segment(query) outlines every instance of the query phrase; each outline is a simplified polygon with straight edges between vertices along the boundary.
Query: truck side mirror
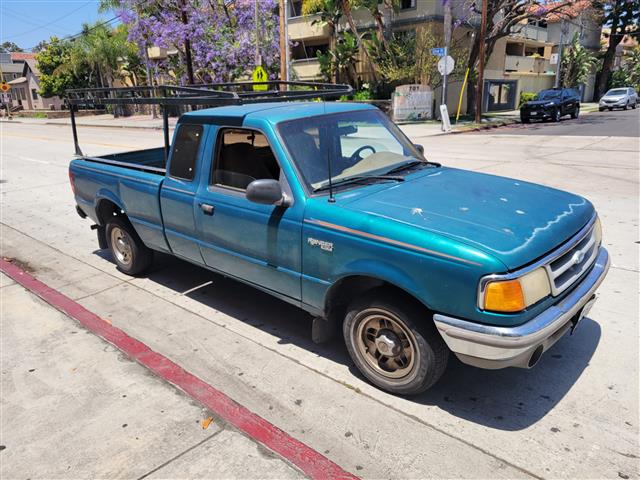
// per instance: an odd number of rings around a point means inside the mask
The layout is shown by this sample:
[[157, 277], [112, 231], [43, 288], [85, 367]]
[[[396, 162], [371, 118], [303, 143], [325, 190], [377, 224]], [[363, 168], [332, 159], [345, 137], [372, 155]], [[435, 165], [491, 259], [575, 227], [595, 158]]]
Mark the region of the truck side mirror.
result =
[[270, 205], [274, 205], [286, 207], [290, 206], [290, 200], [283, 192], [279, 182], [272, 179], [259, 179], [251, 182], [247, 187], [245, 195], [248, 200], [255, 203]]
[[423, 155], [424, 155], [424, 146], [419, 144], [413, 144], [417, 151]]

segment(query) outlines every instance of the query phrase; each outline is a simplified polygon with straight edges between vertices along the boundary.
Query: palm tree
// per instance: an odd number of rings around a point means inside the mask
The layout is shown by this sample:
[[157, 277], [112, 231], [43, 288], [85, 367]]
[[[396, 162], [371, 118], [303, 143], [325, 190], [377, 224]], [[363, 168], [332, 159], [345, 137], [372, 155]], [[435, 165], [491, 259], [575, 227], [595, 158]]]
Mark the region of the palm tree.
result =
[[596, 58], [579, 42], [579, 33], [576, 32], [569, 47], [565, 50], [562, 61], [562, 87], [576, 87], [585, 83], [588, 77], [596, 63]]

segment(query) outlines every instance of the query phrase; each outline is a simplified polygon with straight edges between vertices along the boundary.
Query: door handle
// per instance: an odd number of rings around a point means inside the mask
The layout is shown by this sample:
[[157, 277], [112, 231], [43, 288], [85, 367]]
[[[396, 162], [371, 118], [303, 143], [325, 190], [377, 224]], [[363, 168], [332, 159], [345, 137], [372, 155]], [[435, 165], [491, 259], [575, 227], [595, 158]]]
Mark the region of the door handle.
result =
[[203, 203], [199, 203], [199, 206], [205, 215], [213, 216], [214, 212], [215, 209], [213, 205]]

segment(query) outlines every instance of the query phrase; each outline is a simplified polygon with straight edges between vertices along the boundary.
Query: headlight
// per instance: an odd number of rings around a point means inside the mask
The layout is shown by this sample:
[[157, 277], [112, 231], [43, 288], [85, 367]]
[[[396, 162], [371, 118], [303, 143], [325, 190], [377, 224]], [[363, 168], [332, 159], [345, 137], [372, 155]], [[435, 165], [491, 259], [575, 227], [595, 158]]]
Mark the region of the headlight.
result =
[[601, 223], [599, 217], [597, 217], [594, 226], [594, 233], [596, 241], [596, 245], [598, 246], [601, 244], [602, 240], [602, 228]]
[[496, 312], [516, 312], [521, 311], [529, 306], [534, 304], [551, 293], [548, 276], [544, 268], [539, 268], [516, 279], [499, 281], [490, 281], [485, 286], [481, 303], [483, 309]]
[[544, 107], [550, 107], [555, 105], [555, 103], [553, 102], [549, 102], [545, 104], [544, 103]]

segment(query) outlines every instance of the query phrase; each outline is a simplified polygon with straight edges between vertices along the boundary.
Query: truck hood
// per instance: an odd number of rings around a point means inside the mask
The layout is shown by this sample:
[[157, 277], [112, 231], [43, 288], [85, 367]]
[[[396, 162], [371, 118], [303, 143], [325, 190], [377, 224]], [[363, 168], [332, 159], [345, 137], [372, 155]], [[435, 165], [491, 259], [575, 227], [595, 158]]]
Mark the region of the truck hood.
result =
[[392, 220], [454, 239], [492, 255], [504, 263], [509, 270], [517, 268], [531, 262], [547, 253], [571, 237], [590, 220], [594, 212], [592, 204], [584, 198], [567, 192], [519, 180], [443, 167], [424, 174], [425, 170], [406, 178], [405, 182], [400, 183], [369, 186], [373, 193], [348, 196], [342, 204], [345, 208]]

